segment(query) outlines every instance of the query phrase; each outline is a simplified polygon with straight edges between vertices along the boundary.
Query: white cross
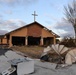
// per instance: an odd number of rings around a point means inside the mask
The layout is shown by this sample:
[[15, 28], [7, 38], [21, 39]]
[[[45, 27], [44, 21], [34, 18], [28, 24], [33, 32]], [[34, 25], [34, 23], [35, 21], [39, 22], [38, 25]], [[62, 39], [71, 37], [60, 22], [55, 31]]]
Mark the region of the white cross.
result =
[[32, 14], [34, 17], [34, 23], [36, 19], [36, 16], [38, 16], [34, 10], [34, 14]]

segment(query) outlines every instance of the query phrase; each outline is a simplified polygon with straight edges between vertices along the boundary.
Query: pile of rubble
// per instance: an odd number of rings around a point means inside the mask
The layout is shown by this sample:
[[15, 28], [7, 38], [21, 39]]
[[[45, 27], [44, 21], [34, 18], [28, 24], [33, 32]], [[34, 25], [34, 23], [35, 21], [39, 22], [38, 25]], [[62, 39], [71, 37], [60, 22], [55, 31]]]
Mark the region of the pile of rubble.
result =
[[[42, 54], [40, 59], [42, 60], [40, 61], [48, 61], [53, 62], [58, 64], [64, 64], [65, 67], [67, 64], [67, 66], [70, 65], [73, 65], [71, 64], [76, 62], [76, 49], [75, 48], [73, 49], [68, 48], [63, 45], [55, 44], [52, 45], [45, 48], [44, 49], [43, 53]], [[54, 59], [55, 59], [55, 60], [54, 61]], [[62, 66], [63, 66], [63, 65], [62, 65]]]
[[[0, 54], [0, 75], [21, 75], [28, 74], [34, 72], [34, 60], [25, 56], [24, 55], [24, 54], [20, 52], [16, 52], [11, 50], [6, 51], [6, 49], [1, 56]], [[4, 52], [5, 52], [5, 53], [4, 54]]]
[[[28, 75], [26, 74], [31, 75], [31, 74], [34, 75], [47, 75], [42, 73], [41, 74], [42, 70], [45, 74], [45, 72], [49, 74], [54, 73], [51, 75], [59, 75], [59, 73], [62, 73], [61, 75], [63, 74], [64, 75], [67, 73], [65, 71], [64, 73], [60, 72], [57, 72], [56, 69], [61, 67], [61, 68], [71, 65], [76, 62], [76, 49], [70, 49], [66, 47], [63, 45], [56, 44], [54, 45], [49, 46], [46, 48], [44, 48], [44, 50], [39, 61], [39, 59], [32, 59], [28, 57], [24, 54], [20, 52], [9, 50], [0, 50], [0, 75]], [[53, 56], [51, 57], [49, 57], [50, 53], [50, 51], [52, 52], [56, 52], [54, 53], [57, 54], [57, 58], [58, 62], [56, 63], [51, 63], [53, 60]], [[65, 57], [64, 55], [65, 59], [64, 60], [62, 55], [66, 52]], [[44, 61], [50, 61], [50, 63], [48, 62], [41, 62]], [[49, 71], [43, 71], [45, 70], [46, 70], [46, 69], [50, 71], [48, 72]], [[67, 72], [69, 70], [68, 68]], [[67, 75], [69, 75], [68, 73]], [[63, 61], [65, 62], [62, 62]]]

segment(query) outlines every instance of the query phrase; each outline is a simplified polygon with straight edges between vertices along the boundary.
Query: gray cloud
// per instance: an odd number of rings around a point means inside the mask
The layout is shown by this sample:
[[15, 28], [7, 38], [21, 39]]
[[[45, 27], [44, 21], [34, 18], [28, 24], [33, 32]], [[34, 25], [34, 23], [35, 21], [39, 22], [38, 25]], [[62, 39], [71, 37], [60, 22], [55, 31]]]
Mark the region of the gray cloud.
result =
[[26, 24], [24, 21], [20, 20], [18, 20], [20, 26], [22, 26]]
[[70, 23], [63, 21], [59, 22], [58, 22], [55, 27], [57, 29], [61, 29], [68, 30], [68, 31], [73, 29], [72, 25]]
[[60, 36], [65, 37], [66, 36], [73, 37], [74, 35], [74, 31], [73, 26], [69, 23], [65, 21], [60, 21], [62, 22], [59, 22], [52, 28], [56, 29], [56, 30]]
[[4, 30], [11, 31], [25, 25], [26, 23], [19, 19], [12, 19], [10, 20], [5, 20], [7, 21], [2, 20], [0, 23], [0, 30]]
[[[71, 23], [69, 23], [66, 21], [62, 19], [61, 21], [53, 24], [50, 23], [52, 22], [45, 22], [48, 24], [48, 28], [52, 30], [54, 31], [52, 32], [54, 32], [60, 36], [63, 37], [74, 37], [75, 34], [73, 26], [72, 27]], [[50, 25], [50, 26], [49, 27], [49, 25]]]
[[9, 31], [6, 30], [0, 30], [0, 35], [3, 35]]

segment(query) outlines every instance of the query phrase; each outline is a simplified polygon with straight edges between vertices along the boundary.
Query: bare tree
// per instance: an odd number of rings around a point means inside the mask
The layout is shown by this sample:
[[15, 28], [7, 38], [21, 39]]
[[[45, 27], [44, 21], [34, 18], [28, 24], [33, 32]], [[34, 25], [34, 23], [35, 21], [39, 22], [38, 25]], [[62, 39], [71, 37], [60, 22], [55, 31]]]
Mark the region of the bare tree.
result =
[[66, 21], [67, 19], [69, 23], [70, 22], [72, 25], [74, 29], [75, 33], [75, 44], [76, 42], [76, 0], [72, 0], [74, 1], [72, 3], [67, 5], [68, 6], [64, 6], [65, 11]]

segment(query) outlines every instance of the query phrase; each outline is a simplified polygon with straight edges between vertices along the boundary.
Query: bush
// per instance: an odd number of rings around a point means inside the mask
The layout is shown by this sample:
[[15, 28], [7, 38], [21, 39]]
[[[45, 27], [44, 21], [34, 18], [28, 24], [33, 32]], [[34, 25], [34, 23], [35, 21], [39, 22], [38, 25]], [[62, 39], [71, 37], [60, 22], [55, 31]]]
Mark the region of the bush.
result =
[[68, 38], [64, 38], [62, 42], [60, 42], [60, 44], [65, 45], [67, 47], [76, 47], [75, 40], [76, 39]]

